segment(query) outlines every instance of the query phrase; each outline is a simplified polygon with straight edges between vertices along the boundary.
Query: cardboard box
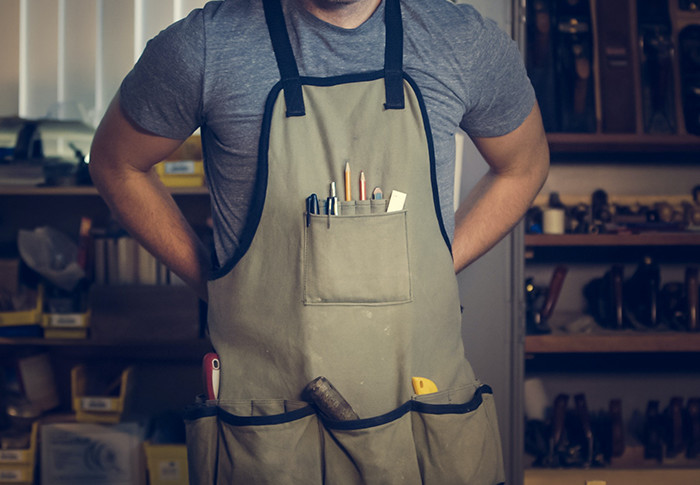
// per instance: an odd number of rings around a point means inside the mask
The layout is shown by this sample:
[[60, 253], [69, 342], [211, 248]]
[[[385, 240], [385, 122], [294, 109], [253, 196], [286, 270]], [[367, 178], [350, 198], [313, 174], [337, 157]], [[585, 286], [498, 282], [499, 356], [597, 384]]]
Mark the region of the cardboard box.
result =
[[40, 445], [41, 485], [142, 485], [146, 484], [145, 465], [142, 456], [142, 428], [136, 423], [121, 423], [113, 425], [90, 423], [54, 423], [42, 425]]

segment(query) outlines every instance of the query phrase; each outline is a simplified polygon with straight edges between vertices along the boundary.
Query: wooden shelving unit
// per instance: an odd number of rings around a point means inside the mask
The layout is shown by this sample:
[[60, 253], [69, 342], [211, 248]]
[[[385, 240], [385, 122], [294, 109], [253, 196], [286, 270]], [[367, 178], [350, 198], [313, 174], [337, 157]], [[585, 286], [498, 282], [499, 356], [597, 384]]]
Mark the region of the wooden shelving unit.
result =
[[[524, 235], [526, 275], [545, 286], [557, 264], [569, 269], [558, 306], [549, 322], [550, 334], [524, 336], [525, 379], [540, 379], [550, 404], [558, 393], [583, 393], [596, 410], [605, 410], [611, 398], [623, 399], [625, 425], [632, 424], [632, 411], [644, 411], [649, 400], [659, 400], [663, 409], [672, 395], [688, 399], [698, 394], [700, 333], [663, 330], [612, 330], [598, 326], [584, 310], [589, 304], [582, 292], [590, 280], [599, 277], [613, 264], [625, 266], [625, 273], [647, 256], [660, 265], [663, 282], [678, 281], [684, 267], [700, 265], [700, 232], [655, 232], [604, 234]], [[641, 40], [648, 21], [640, 23], [638, 5], [645, 7], [652, 3], [641, 0], [600, 0], [588, 3], [591, 10], [576, 20], [590, 28], [576, 40], [585, 45], [590, 32], [591, 72], [587, 114], [593, 104], [595, 124], [579, 125], [590, 133], [549, 132], [547, 136], [552, 163], [551, 191], [557, 191], [566, 205], [591, 204], [590, 195], [599, 188], [611, 195], [610, 203], [625, 205], [651, 205], [672, 195], [674, 207], [692, 201], [686, 188], [693, 176], [672, 187], [682, 174], [695, 174], [700, 162], [700, 139], [693, 126], [686, 126], [682, 90], [679, 33], [690, 24], [700, 24], [700, 11], [683, 9], [683, 2], [669, 1], [670, 33], [665, 39], [673, 43], [673, 84], [664, 90], [672, 99], [673, 134], [648, 133], [648, 85], [643, 71], [645, 50]], [[577, 2], [536, 2], [512, 3], [525, 21], [520, 34], [528, 68], [550, 128], [567, 131], [566, 106], [566, 79], [556, 67], [566, 49], [556, 36], [565, 30], [566, 15], [559, 15]], [[524, 485], [650, 485], [700, 482], [700, 460], [680, 461], [664, 457], [663, 463], [645, 459], [637, 436], [627, 441], [623, 461], [612, 459], [609, 468], [567, 469], [526, 468], [524, 475]], [[655, 174], [668, 165], [669, 173], [657, 181], [643, 172], [652, 167]], [[631, 179], [612, 180], [613, 174], [623, 174]], [[659, 12], [657, 24], [665, 26], [665, 16]], [[579, 180], [586, 172], [590, 168], [591, 180]], [[544, 206], [547, 200], [540, 200], [535, 205]]]
[[671, 352], [700, 352], [700, 334], [693, 334], [686, 332], [645, 332], [629, 330], [619, 331], [606, 330], [590, 334], [566, 334], [530, 335], [525, 338], [525, 352], [529, 354], [580, 353], [626, 353], [639, 352], [648, 353]]
[[646, 232], [642, 233], [608, 234], [566, 234], [558, 235], [536, 234], [529, 234], [525, 236], [525, 246], [530, 247], [567, 247], [578, 246], [582, 247], [601, 246], [695, 246], [700, 245], [700, 232]]
[[573, 469], [529, 469], [525, 471], [525, 485], [578, 485], [589, 484], [632, 485], [687, 484], [700, 483], [700, 469], [606, 469], [577, 470]]
[[[57, 412], [70, 413], [70, 371], [76, 365], [87, 363], [97, 369], [136, 365], [142, 384], [137, 406], [142, 413], [160, 412], [165, 409], [180, 409], [190, 404], [201, 388], [201, 358], [212, 349], [201, 325], [202, 308], [194, 292], [183, 286], [125, 286], [93, 286], [90, 290], [90, 326], [87, 338], [0, 338], [0, 362], [9, 365], [16, 359], [27, 355], [48, 354], [52, 367], [61, 404]], [[14, 258], [18, 230], [51, 226], [76, 240], [81, 217], [91, 217], [94, 227], [108, 227], [113, 222], [108, 208], [94, 187], [41, 187], [14, 185], [0, 186], [0, 247]], [[171, 187], [170, 192], [185, 216], [197, 229], [205, 226], [210, 215], [207, 187]]]
[[[35, 186], [13, 185], [0, 185], [0, 196], [98, 196], [98, 191], [92, 186]], [[173, 195], [208, 195], [208, 189], [203, 186], [201, 187], [170, 187], [169, 190]]]
[[660, 154], [697, 152], [700, 148], [700, 136], [687, 134], [677, 135], [629, 134], [581, 133], [547, 133], [550, 150], [553, 154], [574, 153], [578, 154], [623, 153], [650, 153]]

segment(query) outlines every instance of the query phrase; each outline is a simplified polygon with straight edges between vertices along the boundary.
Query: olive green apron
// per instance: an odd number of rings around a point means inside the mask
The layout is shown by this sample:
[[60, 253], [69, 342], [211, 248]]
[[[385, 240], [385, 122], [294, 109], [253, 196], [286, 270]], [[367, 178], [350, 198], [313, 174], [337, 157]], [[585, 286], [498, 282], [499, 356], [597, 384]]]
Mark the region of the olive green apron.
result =
[[[402, 26], [399, 0], [387, 0], [385, 64], [384, 70], [327, 78], [299, 77], [279, 0], [264, 0], [265, 14], [282, 79], [268, 96], [261, 134], [256, 192], [247, 233], [237, 254], [209, 281], [209, 331], [221, 363], [220, 399], [196, 405], [186, 413], [191, 484], [205, 484], [495, 484], [503, 482], [501, 451], [491, 390], [477, 381], [463, 353], [460, 303], [449, 243], [440, 215], [432, 140], [425, 107], [416, 84], [402, 70]], [[359, 415], [359, 420], [335, 421], [321, 414], [301, 397], [303, 388], [318, 375], [328, 378]], [[439, 392], [417, 396], [411, 384], [414, 376], [432, 379]], [[323, 213], [330, 182], [336, 182], [340, 215]], [[404, 207], [388, 213], [386, 209], [393, 190], [407, 194]], [[346, 163], [351, 168], [353, 201], [344, 202]], [[320, 213], [307, 213], [305, 200], [312, 193], [319, 194]], [[358, 172], [365, 172], [368, 200], [359, 200]], [[382, 187], [384, 199], [370, 198], [373, 187]]]

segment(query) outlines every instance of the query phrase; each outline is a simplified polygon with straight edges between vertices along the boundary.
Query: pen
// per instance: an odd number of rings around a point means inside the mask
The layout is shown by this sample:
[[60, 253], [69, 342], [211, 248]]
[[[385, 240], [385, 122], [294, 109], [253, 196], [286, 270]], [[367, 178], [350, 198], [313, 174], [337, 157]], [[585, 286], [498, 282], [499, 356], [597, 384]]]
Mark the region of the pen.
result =
[[349, 162], [346, 162], [345, 171], [344, 170], [345, 180], [345, 199], [346, 201], [350, 201], [352, 200], [351, 189], [351, 173], [349, 165]]
[[339, 210], [338, 201], [336, 193], [336, 186], [335, 182], [330, 182], [330, 195], [327, 199], [326, 204], [326, 211], [328, 215], [339, 215]]
[[363, 200], [362, 201], [366, 200], [366, 181], [364, 171], [361, 171], [360, 174], [360, 186], [359, 184], [360, 189], [360, 193], [359, 200]]
[[306, 222], [307, 228], [310, 224], [310, 214], [319, 214], [319, 206], [317, 194], [313, 193], [306, 199], [306, 211], [307, 213]]

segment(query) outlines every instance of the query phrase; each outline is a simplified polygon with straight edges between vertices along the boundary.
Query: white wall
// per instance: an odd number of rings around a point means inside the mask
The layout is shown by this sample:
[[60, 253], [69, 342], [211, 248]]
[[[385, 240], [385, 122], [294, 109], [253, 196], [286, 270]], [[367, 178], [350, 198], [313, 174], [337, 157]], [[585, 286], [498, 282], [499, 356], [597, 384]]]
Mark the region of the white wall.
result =
[[50, 116], [65, 119], [81, 118], [92, 125], [96, 125], [124, 77], [140, 54], [148, 39], [172, 22], [183, 17], [191, 10], [204, 4], [206, 0], [2, 0], [0, 20], [0, 66], [0, 116], [19, 116], [29, 118]]
[[[458, 275], [462, 304], [464, 308], [462, 332], [467, 356], [478, 378], [493, 388], [501, 433], [506, 469], [506, 482], [515, 485], [522, 483], [521, 464], [522, 438], [520, 405], [522, 374], [522, 346], [519, 335], [517, 310], [522, 303], [519, 299], [522, 259], [522, 244], [518, 238], [520, 233], [519, 229]], [[471, 141], [464, 135], [458, 133], [458, 147], [463, 146], [458, 152], [455, 197], [463, 199], [475, 184], [487, 172], [487, 165]], [[512, 0], [459, 0], [455, 3], [470, 3], [484, 16], [493, 19], [506, 32], [512, 33]]]

